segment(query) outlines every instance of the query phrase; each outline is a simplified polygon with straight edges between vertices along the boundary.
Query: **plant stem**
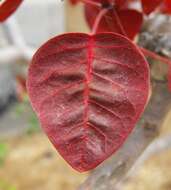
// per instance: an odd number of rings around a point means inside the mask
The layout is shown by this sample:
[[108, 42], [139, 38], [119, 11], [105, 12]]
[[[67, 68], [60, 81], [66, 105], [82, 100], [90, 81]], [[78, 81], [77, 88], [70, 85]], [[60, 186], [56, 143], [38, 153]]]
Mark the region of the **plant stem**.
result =
[[86, 4], [87, 4], [97, 7], [102, 7], [101, 4], [102, 3], [94, 2], [91, 0], [79, 0], [82, 2]]
[[92, 34], [95, 34], [96, 33], [100, 22], [102, 18], [108, 11], [108, 10], [109, 9], [105, 8], [101, 10], [100, 10], [99, 14], [97, 16], [92, 29]]
[[145, 56], [148, 56], [152, 58], [160, 61], [171, 66], [171, 60], [168, 59], [153, 52], [142, 47], [139, 47], [141, 51], [142, 51]]

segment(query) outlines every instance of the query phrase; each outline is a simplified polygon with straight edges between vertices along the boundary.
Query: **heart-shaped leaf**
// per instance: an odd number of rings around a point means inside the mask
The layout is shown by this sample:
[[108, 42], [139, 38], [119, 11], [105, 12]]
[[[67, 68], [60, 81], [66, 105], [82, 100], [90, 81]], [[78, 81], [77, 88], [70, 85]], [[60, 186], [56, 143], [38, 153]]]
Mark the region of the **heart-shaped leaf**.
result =
[[21, 3], [23, 0], [5, 0], [4, 3], [3, 1], [1, 5], [0, 3], [0, 22], [2, 22], [8, 18], [11, 14], [15, 12], [15, 11]]
[[94, 168], [116, 151], [121, 146], [132, 130], [143, 111], [148, 99], [149, 89], [149, 70], [148, 65], [144, 57], [137, 47], [132, 42], [126, 38], [117, 34], [111, 33], [100, 33], [95, 35], [91, 35], [79, 33], [69, 33], [53, 38], [40, 48], [35, 55], [30, 66], [28, 76], [27, 87], [32, 105], [40, 120], [43, 128], [51, 141], [59, 152], [72, 167], [79, 171], [86, 171]]
[[[120, 25], [121, 24], [124, 30], [129, 38], [132, 39], [138, 34], [141, 28], [143, 21], [143, 14], [135, 10], [129, 9], [118, 10], [110, 9], [103, 17], [100, 22], [97, 30], [98, 34], [100, 32], [113, 32], [121, 34], [123, 34], [123, 32]], [[92, 28], [97, 17], [101, 9], [97, 7], [92, 6], [88, 4], [86, 4], [85, 7], [85, 14], [88, 25]], [[115, 10], [116, 12], [116, 13], [121, 23], [119, 24], [117, 19], [114, 13]]]

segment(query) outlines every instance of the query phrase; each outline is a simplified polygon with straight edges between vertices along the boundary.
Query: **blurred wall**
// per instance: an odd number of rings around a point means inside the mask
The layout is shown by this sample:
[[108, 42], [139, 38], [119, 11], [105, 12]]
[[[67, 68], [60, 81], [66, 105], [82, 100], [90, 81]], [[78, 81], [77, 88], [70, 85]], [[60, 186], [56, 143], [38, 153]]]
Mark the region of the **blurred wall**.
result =
[[70, 0], [66, 0], [65, 2], [65, 6], [66, 22], [66, 31], [69, 32], [89, 32], [89, 30], [88, 26], [84, 17], [84, 11], [83, 4], [81, 3], [79, 3], [75, 6], [71, 5], [69, 1]]
[[17, 11], [15, 15], [19, 24], [21, 27], [21, 31], [24, 36], [25, 39], [29, 45], [37, 47], [38, 46], [46, 41], [50, 38], [64, 32], [65, 28], [64, 7], [64, 3], [61, 2], [61, 0], [24, 0], [24, 1], [20, 7]]

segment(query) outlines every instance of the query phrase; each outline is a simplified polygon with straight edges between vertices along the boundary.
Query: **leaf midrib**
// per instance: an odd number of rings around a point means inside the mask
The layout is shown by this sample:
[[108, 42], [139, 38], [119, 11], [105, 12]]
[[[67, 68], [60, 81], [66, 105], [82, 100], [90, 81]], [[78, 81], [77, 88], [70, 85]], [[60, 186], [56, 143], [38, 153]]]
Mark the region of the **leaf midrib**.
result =
[[84, 112], [84, 122], [85, 124], [84, 126], [86, 129], [87, 125], [86, 125], [88, 121], [89, 103], [90, 89], [89, 85], [91, 81], [92, 75], [92, 71], [93, 71], [92, 67], [93, 59], [93, 55], [94, 41], [93, 37], [90, 37], [88, 48], [87, 59], [88, 60], [87, 63], [87, 67], [86, 78], [85, 83], [84, 98], [85, 111]]

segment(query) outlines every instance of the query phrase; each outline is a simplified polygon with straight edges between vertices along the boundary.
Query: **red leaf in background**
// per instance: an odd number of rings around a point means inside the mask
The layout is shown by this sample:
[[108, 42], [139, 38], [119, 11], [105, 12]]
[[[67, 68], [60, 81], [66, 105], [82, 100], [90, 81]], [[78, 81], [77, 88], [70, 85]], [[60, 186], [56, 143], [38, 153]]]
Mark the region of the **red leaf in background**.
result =
[[[143, 21], [143, 15], [139, 12], [135, 10], [127, 9], [123, 10], [116, 10], [119, 18], [123, 27], [126, 32], [128, 37], [131, 39], [133, 39], [139, 32], [141, 28]], [[113, 10], [109, 10], [107, 14], [104, 16], [99, 24], [97, 32], [113, 32], [121, 34], [123, 34], [119, 25], [113, 12], [115, 10], [111, 9]], [[100, 9], [92, 6], [90, 5], [85, 5], [85, 13], [86, 19], [91, 29], [93, 26], [97, 16], [99, 13]]]
[[171, 65], [169, 65], [168, 78], [168, 86], [171, 93]]
[[[115, 5], [121, 7], [125, 7], [125, 5], [129, 2], [134, 0], [87, 0], [90, 2], [95, 3], [93, 2], [99, 3], [103, 5], [109, 5], [114, 3]], [[84, 2], [80, 0], [70, 0], [71, 4], [76, 4], [78, 2]], [[86, 0], [84, 3], [86, 4]], [[87, 4], [89, 4], [88, 2]]]
[[[127, 34], [127, 35], [130, 39], [134, 39], [135, 36], [140, 32], [143, 21], [143, 17], [141, 13], [135, 10], [121, 10], [123, 11], [118, 11], [118, 15], [121, 21], [123, 27]], [[119, 31], [119, 26], [118, 29]], [[121, 32], [120, 33], [121, 35]]]
[[16, 75], [17, 89], [16, 87], [17, 92], [17, 96], [19, 101], [23, 101], [27, 93], [26, 86], [26, 81], [25, 77], [24, 77], [20, 75], [18, 75], [17, 77]]
[[148, 15], [149, 14], [154, 11], [158, 6], [159, 8], [159, 5], [164, 1], [162, 0], [150, 0], [152, 1], [146, 0], [141, 0], [143, 11], [144, 13]]
[[162, 12], [167, 14], [171, 14], [171, 0], [164, 0], [163, 4], [162, 4], [160, 9], [161, 11]]
[[115, 0], [115, 6], [119, 8], [120, 9], [124, 8], [128, 8], [130, 3], [133, 1], [136, 1], [134, 0]]
[[12, 14], [13, 14], [20, 4], [21, 4], [22, 0], [11, 0], [13, 1], [9, 0], [6, 0], [5, 2], [0, 5], [0, 22], [2, 22], [6, 19]]
[[75, 5], [76, 4], [80, 1], [78, 0], [70, 0], [71, 4]]
[[86, 171], [94, 168], [117, 150], [123, 143], [134, 127], [137, 121], [142, 113], [147, 102], [149, 90], [149, 67], [144, 57], [136, 46], [129, 39], [113, 33], [102, 33], [91, 36], [87, 34], [77, 33], [69, 33], [53, 38], [40, 48], [35, 55], [30, 66], [28, 76], [27, 87], [32, 105], [40, 120], [43, 128], [51, 141], [59, 152], [70, 165], [75, 169], [79, 171]]
[[[108, 4], [112, 3], [114, 3], [112, 2], [116, 0], [90, 0], [88, 1], [90, 1], [99, 3], [104, 4], [110, 3]], [[119, 0], [117, 0], [117, 1], [121, 1]], [[124, 0], [122, 0], [122, 1], [123, 1]]]

